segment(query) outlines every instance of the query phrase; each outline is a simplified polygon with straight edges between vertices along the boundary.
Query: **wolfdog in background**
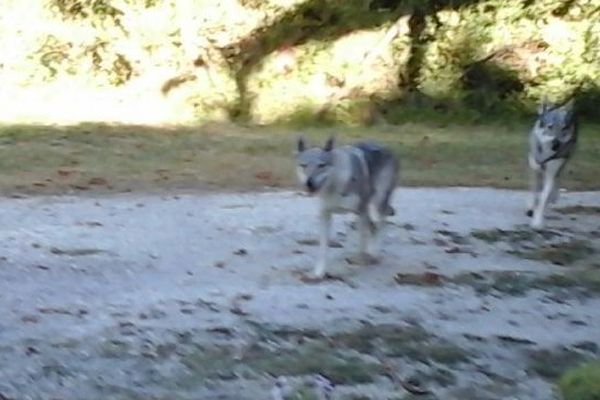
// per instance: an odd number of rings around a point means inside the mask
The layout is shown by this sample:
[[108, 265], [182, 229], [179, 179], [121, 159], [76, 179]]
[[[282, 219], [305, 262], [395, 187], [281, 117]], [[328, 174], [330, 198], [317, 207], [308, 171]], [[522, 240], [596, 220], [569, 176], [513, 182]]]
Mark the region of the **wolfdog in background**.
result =
[[544, 214], [549, 202], [554, 203], [558, 198], [559, 189], [557, 182], [562, 170], [571, 157], [575, 149], [578, 135], [578, 125], [574, 107], [574, 101], [570, 100], [567, 104], [561, 106], [551, 105], [544, 101], [538, 111], [538, 116], [529, 138], [529, 151], [528, 158], [530, 169], [531, 191], [532, 195], [527, 213], [532, 218], [530, 227], [541, 230], [544, 226]]
[[320, 222], [319, 255], [314, 271], [314, 278], [321, 278], [325, 275], [327, 264], [327, 254], [332, 214], [351, 212], [356, 214], [359, 238], [358, 243], [359, 255], [364, 258], [378, 251], [377, 235], [385, 223], [385, 218], [394, 214], [390, 201], [397, 182], [399, 171], [399, 161], [391, 151], [373, 142], [364, 142], [349, 146], [335, 147], [333, 137], [328, 140], [323, 148], [317, 147], [307, 148], [303, 138], [298, 138], [296, 157], [298, 178], [302, 186], [310, 193], [318, 196], [320, 204]]

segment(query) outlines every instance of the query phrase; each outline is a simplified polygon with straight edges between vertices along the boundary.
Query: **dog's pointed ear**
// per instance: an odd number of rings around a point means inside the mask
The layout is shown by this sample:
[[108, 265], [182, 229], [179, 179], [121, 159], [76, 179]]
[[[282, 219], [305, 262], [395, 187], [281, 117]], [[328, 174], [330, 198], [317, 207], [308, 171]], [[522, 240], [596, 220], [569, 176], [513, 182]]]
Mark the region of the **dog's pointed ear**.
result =
[[335, 145], [335, 138], [334, 136], [330, 136], [325, 145], [323, 149], [328, 152], [332, 150], [334, 150], [333, 149]]
[[296, 152], [299, 153], [303, 152], [305, 150], [306, 146], [305, 141], [303, 136], [299, 136], [297, 139], [297, 148]]

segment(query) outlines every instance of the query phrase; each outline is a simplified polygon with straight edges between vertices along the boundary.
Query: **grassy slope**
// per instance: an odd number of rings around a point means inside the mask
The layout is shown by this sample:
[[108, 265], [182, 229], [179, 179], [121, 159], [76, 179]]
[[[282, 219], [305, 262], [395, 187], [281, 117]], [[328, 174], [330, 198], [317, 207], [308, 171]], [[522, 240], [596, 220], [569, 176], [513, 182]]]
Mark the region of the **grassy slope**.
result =
[[[295, 182], [292, 152], [299, 129], [273, 127], [255, 128], [227, 125], [206, 125], [202, 127], [163, 127], [80, 125], [71, 127], [15, 126], [0, 126], [0, 190], [5, 196], [20, 193], [56, 193], [93, 191], [100, 192], [142, 191], [168, 189], [258, 189], [266, 187], [291, 187]], [[408, 123], [403, 125], [365, 128], [310, 128], [302, 131], [310, 140], [320, 141], [334, 132], [341, 143], [359, 139], [374, 138], [391, 146], [400, 154], [402, 161], [402, 185], [418, 186], [487, 185], [524, 189], [527, 180], [525, 158], [527, 125], [509, 128], [495, 124], [462, 126], [427, 123]], [[599, 189], [600, 181], [597, 177], [600, 154], [600, 128], [584, 124], [580, 147], [573, 163], [567, 168], [562, 186], [571, 189]]]

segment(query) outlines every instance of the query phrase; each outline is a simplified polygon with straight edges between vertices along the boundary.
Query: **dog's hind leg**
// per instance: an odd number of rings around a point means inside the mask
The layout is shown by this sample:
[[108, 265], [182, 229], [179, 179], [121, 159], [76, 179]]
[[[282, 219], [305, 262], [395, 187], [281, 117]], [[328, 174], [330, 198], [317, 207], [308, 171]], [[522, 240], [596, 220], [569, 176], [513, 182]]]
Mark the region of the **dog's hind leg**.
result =
[[356, 224], [358, 227], [358, 253], [349, 259], [354, 263], [364, 265], [374, 264], [376, 260], [370, 253], [370, 246], [372, 242], [374, 233], [373, 234], [374, 226], [368, 215], [368, 210], [365, 210], [357, 213], [357, 219]]
[[317, 263], [314, 270], [314, 274], [315, 278], [321, 278], [325, 275], [327, 264], [327, 254], [328, 250], [330, 233], [331, 225], [331, 213], [327, 211], [321, 211], [320, 220], [319, 254]]
[[373, 196], [368, 207], [369, 215], [374, 227], [373, 231], [374, 231], [372, 239], [371, 254], [376, 255], [381, 251], [382, 230], [385, 228], [387, 216], [388, 217], [395, 215], [395, 211], [390, 203], [395, 188], [397, 176], [396, 172], [392, 170], [393, 171], [388, 171], [388, 175], [379, 176], [380, 183]]
[[372, 228], [371, 231], [370, 243], [369, 241], [367, 252], [371, 255], [375, 257], [380, 253], [381, 249], [381, 232], [385, 224], [386, 209], [386, 205], [378, 205], [374, 203], [370, 203], [368, 207], [368, 213]]
[[383, 230], [385, 229], [387, 217], [395, 215], [395, 211], [389, 203], [394, 189], [392, 185], [388, 190], [375, 193], [368, 206], [368, 213], [372, 228], [372, 233], [370, 243], [369, 241], [368, 253], [375, 258], [379, 257], [382, 250]]
[[532, 217], [535, 209], [537, 208], [539, 201], [540, 194], [542, 187], [543, 173], [540, 166], [534, 163], [534, 161], [530, 160], [530, 170], [529, 174], [530, 188], [530, 198], [528, 202], [527, 213], [526, 211], [527, 216]]
[[555, 188], [557, 176], [565, 162], [565, 159], [557, 159], [547, 162], [544, 171], [544, 178], [543, 187], [538, 204], [533, 213], [533, 218], [531, 222], [531, 227], [535, 229], [542, 229], [544, 225], [544, 214], [551, 196]]
[[367, 253], [369, 241], [369, 237], [371, 234], [371, 222], [368, 216], [365, 212], [361, 212], [357, 214], [358, 237], [358, 252], [360, 257], [364, 257]]

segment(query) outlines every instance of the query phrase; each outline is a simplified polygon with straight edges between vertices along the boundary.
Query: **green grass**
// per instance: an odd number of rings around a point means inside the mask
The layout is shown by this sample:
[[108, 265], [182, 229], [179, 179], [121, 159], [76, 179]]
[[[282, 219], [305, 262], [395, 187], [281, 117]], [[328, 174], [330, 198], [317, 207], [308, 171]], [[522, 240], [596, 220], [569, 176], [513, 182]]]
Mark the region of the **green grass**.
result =
[[547, 379], [556, 379], [562, 375], [567, 370], [580, 364], [585, 361], [585, 356], [579, 353], [564, 347], [560, 347], [561, 348], [536, 350], [530, 352], [529, 357], [529, 366], [528, 371]]
[[558, 212], [564, 214], [590, 215], [600, 215], [600, 206], [588, 206], [576, 205], [574, 206], [567, 206], [555, 209]]
[[463, 273], [453, 276], [450, 281], [455, 284], [470, 286], [479, 294], [487, 295], [494, 291], [505, 295], [516, 296], [523, 296], [531, 290], [540, 290], [555, 294], [559, 293], [587, 297], [597, 297], [600, 293], [600, 269], [588, 264], [577, 267], [568, 268], [556, 273], [544, 275], [538, 275], [534, 273], [507, 271], [486, 272], [485, 274], [475, 273]]
[[593, 257], [597, 251], [590, 240], [591, 234], [583, 234], [578, 237], [565, 237], [560, 233], [552, 231], [545, 231], [537, 232], [521, 228], [511, 230], [492, 229], [488, 230], [475, 230], [471, 232], [471, 236], [479, 240], [492, 244], [499, 242], [506, 242], [511, 248], [508, 253], [524, 258], [533, 260], [546, 261], [556, 265], [569, 266], [581, 261]]
[[569, 370], [562, 376], [559, 382], [559, 386], [564, 399], [565, 400], [600, 400], [600, 361], [591, 362]]
[[[200, 127], [159, 127], [89, 124], [67, 127], [43, 126], [0, 126], [0, 189], [4, 194], [65, 193], [144, 191], [172, 189], [249, 190], [270, 187], [292, 187], [295, 183], [293, 152], [296, 137], [302, 132], [312, 143], [322, 143], [330, 134], [335, 134], [341, 144], [370, 137], [387, 144], [400, 155], [402, 162], [401, 184], [408, 186], [491, 186], [515, 188], [525, 188], [527, 176], [525, 150], [527, 127], [509, 128], [496, 125], [459, 125], [419, 122], [368, 128], [334, 127], [313, 127], [302, 130], [288, 127], [249, 127], [226, 124], [211, 124]], [[594, 126], [587, 126], [582, 133], [582, 144], [573, 161], [566, 169], [563, 185], [571, 189], [598, 189], [597, 161], [600, 156], [600, 135]]]
[[323, 374], [337, 384], [354, 384], [371, 383], [384, 371], [381, 365], [372, 361], [367, 361], [355, 354], [349, 354], [344, 349], [334, 348], [325, 342], [316, 341], [300, 345], [293, 349], [268, 349], [264, 346], [255, 346], [247, 351], [242, 359], [235, 359], [231, 349], [224, 347], [217, 347], [210, 350], [203, 349], [186, 355], [182, 358], [182, 362], [189, 370], [192, 376], [187, 376], [180, 384], [196, 384], [206, 379], [222, 379], [233, 374], [255, 377], [267, 374], [274, 376], [309, 376], [315, 374]]
[[[225, 380], [240, 377], [255, 379], [266, 376], [306, 377], [321, 373], [337, 385], [351, 386], [374, 383], [388, 374], [388, 366], [381, 360], [406, 359], [420, 366], [420, 376], [424, 382], [439, 384], [445, 386], [452, 385], [456, 378], [450, 370], [471, 363], [471, 354], [458, 346], [432, 334], [417, 325], [399, 326], [389, 324], [364, 326], [330, 335], [317, 331], [252, 322], [251, 326], [259, 339], [240, 353], [227, 345], [205, 346], [195, 346], [186, 350], [181, 349], [171, 354], [182, 354], [180, 361], [187, 369], [187, 373], [176, 380], [175, 386], [191, 388], [208, 379]], [[122, 348], [119, 341], [115, 346], [111, 342], [105, 352], [107, 357], [114, 357], [114, 353], [123, 350], [125, 357], [129, 348]]]
[[550, 245], [530, 250], [518, 250], [513, 253], [528, 259], [547, 261], [556, 265], [569, 266], [577, 262], [577, 261], [585, 259], [594, 255], [595, 250], [588, 241], [584, 240], [574, 239], [563, 243]]

